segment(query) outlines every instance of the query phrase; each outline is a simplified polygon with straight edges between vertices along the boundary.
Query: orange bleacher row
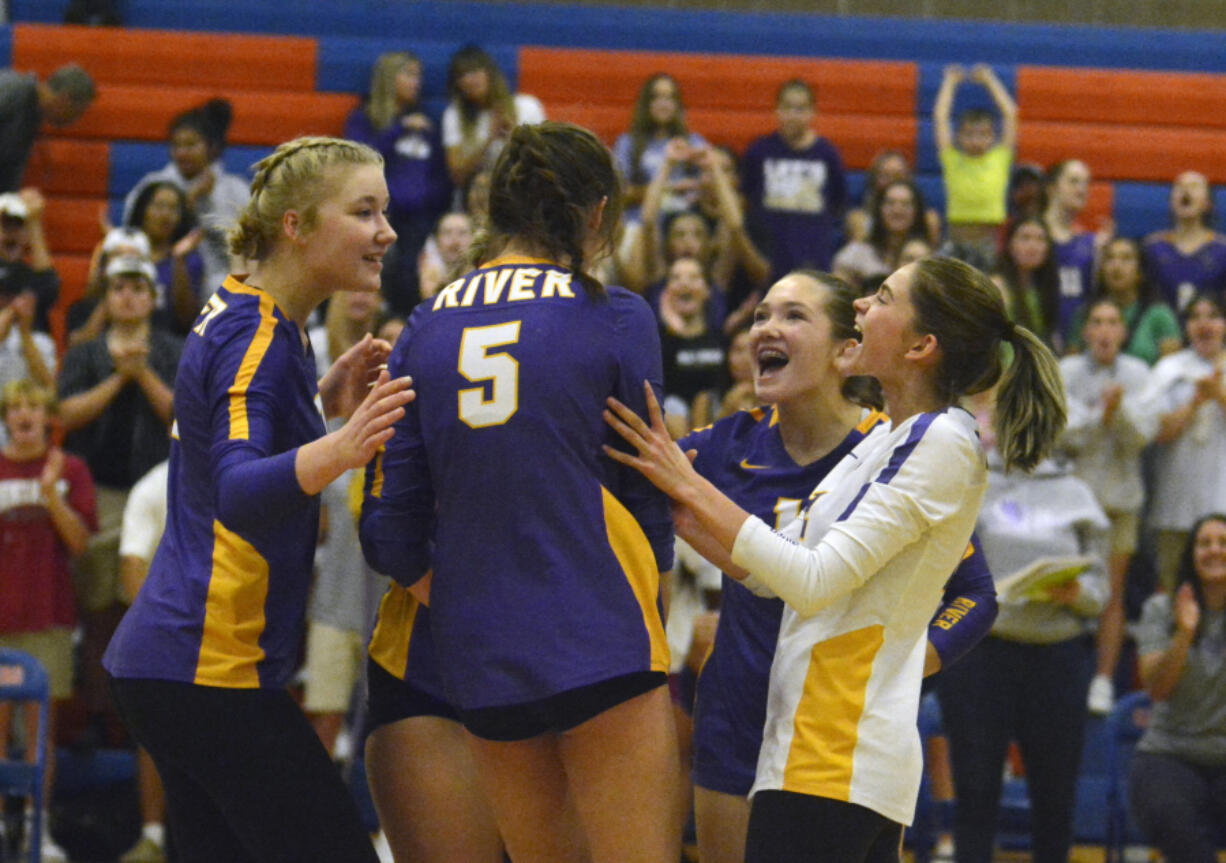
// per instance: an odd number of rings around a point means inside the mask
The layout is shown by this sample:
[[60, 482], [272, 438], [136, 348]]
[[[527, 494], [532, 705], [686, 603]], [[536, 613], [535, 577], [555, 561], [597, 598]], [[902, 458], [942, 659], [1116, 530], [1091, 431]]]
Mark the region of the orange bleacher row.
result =
[[[110, 140], [162, 141], [172, 116], [213, 96], [226, 96], [234, 106], [231, 143], [269, 146], [303, 133], [337, 134], [358, 96], [315, 91], [318, 43], [314, 38], [137, 30], [99, 31], [81, 27], [22, 24], [13, 26], [13, 68], [45, 74], [70, 59], [82, 63], [99, 82], [99, 98], [81, 121], [66, 129], [46, 129], [32, 157], [26, 181], [48, 194], [47, 228], [63, 284], [64, 307], [83, 290], [89, 252], [100, 237], [99, 216], [107, 202]], [[652, 72], [669, 69], [688, 97], [690, 126], [715, 143], [741, 152], [750, 140], [773, 129], [773, 97], [780, 81], [801, 76], [818, 88], [821, 131], [838, 145], [849, 169], [863, 169], [880, 149], [895, 149], [916, 160], [922, 135], [918, 64], [901, 62], [524, 47], [519, 52], [519, 87], [540, 97], [550, 116], [589, 126], [608, 142], [625, 129], [638, 87]], [[1017, 68], [1016, 97], [1020, 107], [1019, 160], [1048, 164], [1075, 154], [1090, 166], [1096, 178], [1086, 216], [1093, 223], [1111, 215], [1114, 180], [1166, 181], [1191, 166], [1215, 182], [1226, 181], [1226, 75], [1034, 67]]]

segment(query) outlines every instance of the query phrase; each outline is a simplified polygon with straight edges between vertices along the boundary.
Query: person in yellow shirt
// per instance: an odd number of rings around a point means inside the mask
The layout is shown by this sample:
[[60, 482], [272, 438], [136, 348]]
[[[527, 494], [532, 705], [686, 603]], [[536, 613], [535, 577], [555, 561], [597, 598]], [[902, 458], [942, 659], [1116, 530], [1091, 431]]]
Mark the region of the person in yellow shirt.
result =
[[[956, 243], [976, 247], [991, 260], [995, 257], [997, 233], [1006, 216], [1006, 194], [1017, 138], [1017, 105], [989, 65], [977, 64], [969, 70], [957, 65], [946, 66], [934, 108], [934, 133], [945, 186], [947, 206], [946, 215], [950, 239]], [[1001, 117], [1000, 136], [996, 135], [991, 112], [981, 109], [970, 109], [959, 113], [955, 132], [950, 120], [955, 93], [959, 85], [968, 80], [986, 87]]]

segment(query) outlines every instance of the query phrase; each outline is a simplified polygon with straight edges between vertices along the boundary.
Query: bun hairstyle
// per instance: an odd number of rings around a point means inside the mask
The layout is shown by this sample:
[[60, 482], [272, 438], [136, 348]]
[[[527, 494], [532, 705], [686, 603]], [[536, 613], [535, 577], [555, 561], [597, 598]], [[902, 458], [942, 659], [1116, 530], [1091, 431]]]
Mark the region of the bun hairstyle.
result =
[[611, 243], [621, 212], [621, 184], [609, 150], [589, 131], [569, 123], [548, 122], [515, 127], [494, 168], [490, 184], [488, 226], [475, 237], [470, 253], [473, 263], [478, 265], [496, 257], [512, 238], [520, 239], [557, 260], [567, 260], [576, 277], [590, 295], [604, 294], [602, 283], [585, 272], [584, 249], [593, 208], [607, 198], [598, 234], [605, 247]]
[[336, 168], [344, 166], [383, 165], [383, 158], [370, 147], [353, 141], [327, 137], [301, 137], [280, 145], [274, 152], [256, 164], [250, 199], [239, 215], [229, 237], [230, 252], [236, 256], [251, 260], [261, 260], [269, 256], [281, 236], [283, 214], [289, 210], [299, 210], [305, 229], [313, 226], [318, 206], [329, 192]]
[[170, 136], [182, 128], [195, 130], [205, 142], [212, 159], [219, 157], [226, 147], [228, 130], [232, 120], [232, 107], [228, 99], [216, 98], [178, 115], [172, 121], [168, 130]]
[[[951, 258], [929, 257], [915, 263], [909, 296], [915, 309], [915, 330], [935, 336], [941, 351], [936, 383], [940, 397], [951, 405], [963, 396], [983, 392], [1000, 382], [996, 398], [995, 427], [999, 449], [1007, 469], [1016, 466], [1028, 471], [1046, 456], [1066, 421], [1066, 404], [1057, 360], [1039, 338], [1027, 328], [1015, 326], [1008, 318], [1000, 291], [988, 277], [966, 263]], [[1001, 345], [1006, 342], [1012, 347], [1012, 361], [1004, 368]]]

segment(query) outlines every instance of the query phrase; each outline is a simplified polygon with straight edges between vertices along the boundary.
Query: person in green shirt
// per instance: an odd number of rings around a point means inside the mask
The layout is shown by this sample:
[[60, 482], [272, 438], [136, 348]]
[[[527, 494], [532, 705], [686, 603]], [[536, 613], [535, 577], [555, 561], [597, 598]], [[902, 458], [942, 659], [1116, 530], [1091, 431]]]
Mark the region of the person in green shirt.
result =
[[1076, 311], [1072, 327], [1072, 347], [1078, 351], [1084, 348], [1081, 333], [1087, 308], [1100, 298], [1112, 299], [1120, 308], [1129, 334], [1123, 353], [1140, 358], [1152, 366], [1161, 357], [1179, 350], [1182, 346], [1181, 330], [1175, 313], [1168, 305], [1157, 298], [1143, 268], [1141, 247], [1136, 240], [1128, 237], [1115, 237], [1104, 246], [1093, 293], [1089, 301]]

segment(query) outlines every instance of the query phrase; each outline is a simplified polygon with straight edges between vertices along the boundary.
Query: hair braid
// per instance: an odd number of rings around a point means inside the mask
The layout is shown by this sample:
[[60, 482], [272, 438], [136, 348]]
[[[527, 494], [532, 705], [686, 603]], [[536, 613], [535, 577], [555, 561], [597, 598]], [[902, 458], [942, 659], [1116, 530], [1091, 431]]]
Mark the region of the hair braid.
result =
[[383, 164], [382, 156], [366, 145], [342, 139], [316, 136], [298, 138], [280, 145], [274, 152], [257, 163], [250, 189], [251, 197], [237, 218], [229, 239], [231, 252], [238, 257], [259, 260], [267, 257], [280, 237], [281, 220], [286, 210], [301, 210], [304, 226], [313, 225], [317, 206], [328, 192], [331, 168], [342, 165]]

